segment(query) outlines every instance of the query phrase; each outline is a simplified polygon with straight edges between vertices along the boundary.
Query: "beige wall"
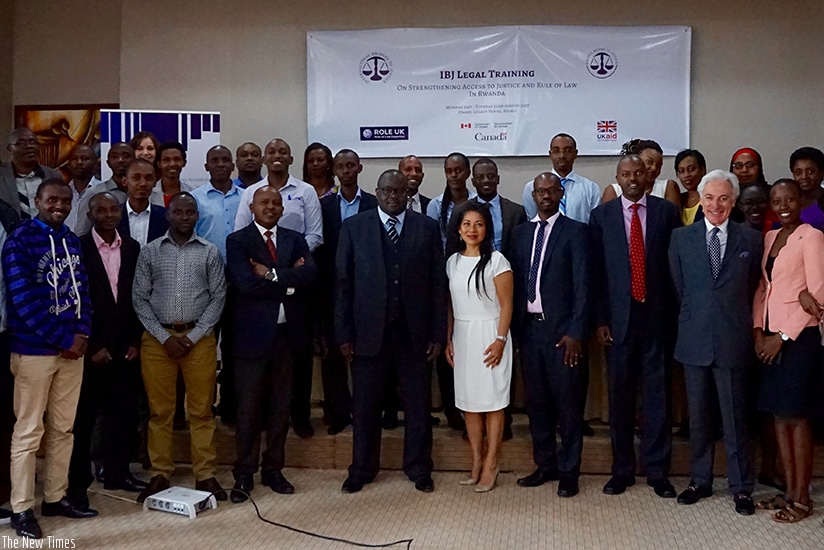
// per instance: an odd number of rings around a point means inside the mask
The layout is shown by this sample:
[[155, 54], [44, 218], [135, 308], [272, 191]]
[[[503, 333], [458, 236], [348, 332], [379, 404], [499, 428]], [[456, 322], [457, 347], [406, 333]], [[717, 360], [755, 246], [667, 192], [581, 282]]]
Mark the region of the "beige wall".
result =
[[12, 95], [13, 69], [14, 15], [14, 0], [0, 0], [0, 145], [0, 159], [5, 159], [7, 155], [5, 149], [6, 136], [12, 127], [13, 107]]
[[[18, 0], [15, 24], [14, 102], [45, 102], [118, 101], [126, 108], [209, 109], [223, 112], [223, 141], [231, 147], [247, 139], [262, 142], [279, 135], [291, 143], [296, 157], [300, 157], [306, 141], [305, 33], [310, 30], [421, 26], [425, 27], [536, 24], [629, 25], [690, 25], [693, 29], [692, 114], [692, 145], [704, 151], [712, 168], [726, 166], [732, 150], [745, 144], [761, 150], [769, 179], [784, 176], [789, 152], [801, 145], [824, 147], [822, 97], [824, 86], [824, 58], [820, 57], [824, 3], [817, 0], [744, 2], [615, 0], [611, 2], [552, 3], [536, 0], [507, 3], [489, 0], [352, 1], [345, 3], [323, 0], [312, 2], [252, 0], [232, 2], [169, 0], [123, 1], [121, 27], [119, 2]], [[500, 160], [504, 194], [519, 197], [523, 182], [549, 166], [546, 158], [508, 158]], [[615, 158], [580, 158], [576, 170], [604, 184], [613, 180]], [[426, 161], [425, 194], [434, 195], [442, 190], [441, 160]], [[381, 170], [394, 164], [390, 161], [366, 160], [363, 185], [370, 189]], [[65, 30], [37, 37], [40, 22]], [[671, 159], [667, 159], [664, 173], [672, 176]], [[560, 130], [547, 124], [547, 137]], [[77, 55], [79, 45], [88, 55]]]

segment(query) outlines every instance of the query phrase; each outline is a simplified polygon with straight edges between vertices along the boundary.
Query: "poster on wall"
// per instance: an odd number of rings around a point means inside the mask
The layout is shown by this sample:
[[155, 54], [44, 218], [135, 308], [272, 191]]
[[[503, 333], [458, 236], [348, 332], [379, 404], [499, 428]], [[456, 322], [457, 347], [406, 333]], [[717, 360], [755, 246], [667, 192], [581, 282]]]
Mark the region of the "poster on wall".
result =
[[[180, 180], [197, 188], [207, 182], [210, 178], [204, 167], [207, 150], [220, 143], [220, 112], [163, 111], [155, 110], [127, 110], [103, 109], [101, 113], [100, 133], [101, 149], [101, 159], [105, 159], [112, 144], [120, 142], [128, 142], [139, 131], [152, 132], [160, 143], [167, 141], [179, 141], [187, 151], [187, 164], [181, 173]], [[103, 181], [111, 177], [111, 171], [105, 162], [101, 162]]]
[[550, 138], [561, 131], [575, 136], [581, 155], [611, 155], [619, 153], [621, 144], [633, 138], [655, 139], [669, 156], [689, 145], [689, 121], [691, 28], [680, 26], [654, 27], [596, 27], [524, 26], [440, 29], [398, 29], [307, 32], [307, 100], [309, 141], [321, 141], [334, 151], [351, 147], [363, 157], [442, 156], [456, 150], [472, 156], [546, 156]]
[[91, 146], [99, 156], [100, 146], [100, 117], [101, 109], [117, 108], [118, 104], [75, 104], [71, 105], [15, 105], [14, 110], [14, 128], [27, 127], [33, 131], [39, 143], [39, 163], [62, 171], [68, 176], [67, 163], [76, 146], [83, 144]]

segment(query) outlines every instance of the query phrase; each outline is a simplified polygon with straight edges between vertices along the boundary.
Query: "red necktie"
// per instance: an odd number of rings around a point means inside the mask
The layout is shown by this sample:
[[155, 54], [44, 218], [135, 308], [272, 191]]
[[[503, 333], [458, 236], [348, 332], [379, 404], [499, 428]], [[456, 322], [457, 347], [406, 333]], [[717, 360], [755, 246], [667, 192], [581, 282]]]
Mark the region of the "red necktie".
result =
[[638, 211], [639, 206], [637, 203], [630, 206], [632, 212], [630, 236], [630, 254], [631, 276], [631, 294], [632, 298], [639, 302], [644, 301], [646, 293], [645, 270], [645, 251], [642, 227]]
[[276, 247], [272, 239], [272, 231], [264, 231], [264, 235], [266, 238], [266, 245], [273, 260], [273, 261], [277, 262], [277, 252]]

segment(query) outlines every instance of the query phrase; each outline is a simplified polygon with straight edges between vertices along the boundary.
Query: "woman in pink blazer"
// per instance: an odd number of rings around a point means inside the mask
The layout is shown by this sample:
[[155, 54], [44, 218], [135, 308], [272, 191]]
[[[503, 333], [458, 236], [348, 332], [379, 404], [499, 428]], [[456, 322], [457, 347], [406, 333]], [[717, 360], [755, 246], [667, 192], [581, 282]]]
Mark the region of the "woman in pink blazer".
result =
[[[781, 179], [772, 186], [769, 205], [781, 222], [781, 228], [766, 233], [761, 282], [755, 296], [753, 310], [756, 353], [764, 365], [759, 398], [759, 409], [774, 415], [779, 452], [785, 468], [787, 487], [786, 494], [759, 503], [757, 507], [778, 510], [772, 515], [775, 521], [791, 524], [812, 514], [808, 488], [812, 474], [813, 454], [813, 437], [810, 419], [816, 405], [822, 365], [821, 335], [817, 326], [822, 312], [818, 304], [824, 304], [824, 233], [801, 221], [800, 187], [793, 179]], [[800, 301], [801, 294], [808, 295], [817, 303], [805, 310]]]

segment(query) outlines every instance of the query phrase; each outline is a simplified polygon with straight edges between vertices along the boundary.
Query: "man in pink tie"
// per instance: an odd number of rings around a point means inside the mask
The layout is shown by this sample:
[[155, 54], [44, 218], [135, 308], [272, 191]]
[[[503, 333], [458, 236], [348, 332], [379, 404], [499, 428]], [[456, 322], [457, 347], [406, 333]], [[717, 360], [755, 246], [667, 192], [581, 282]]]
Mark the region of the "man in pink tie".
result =
[[671, 232], [681, 225], [679, 210], [673, 203], [645, 194], [645, 164], [637, 155], [628, 155], [621, 158], [617, 166], [616, 179], [622, 189], [622, 198], [601, 205], [593, 211], [589, 220], [594, 278], [594, 312], [599, 342], [605, 346], [608, 369], [610, 431], [613, 455], [612, 477], [604, 487], [604, 494], [619, 495], [635, 483], [636, 461], [634, 443], [636, 388], [641, 387], [641, 456], [648, 482], [660, 498], [675, 498], [675, 491], [668, 479], [671, 454], [668, 374], [675, 337], [675, 295], [669, 270], [667, 254]]

